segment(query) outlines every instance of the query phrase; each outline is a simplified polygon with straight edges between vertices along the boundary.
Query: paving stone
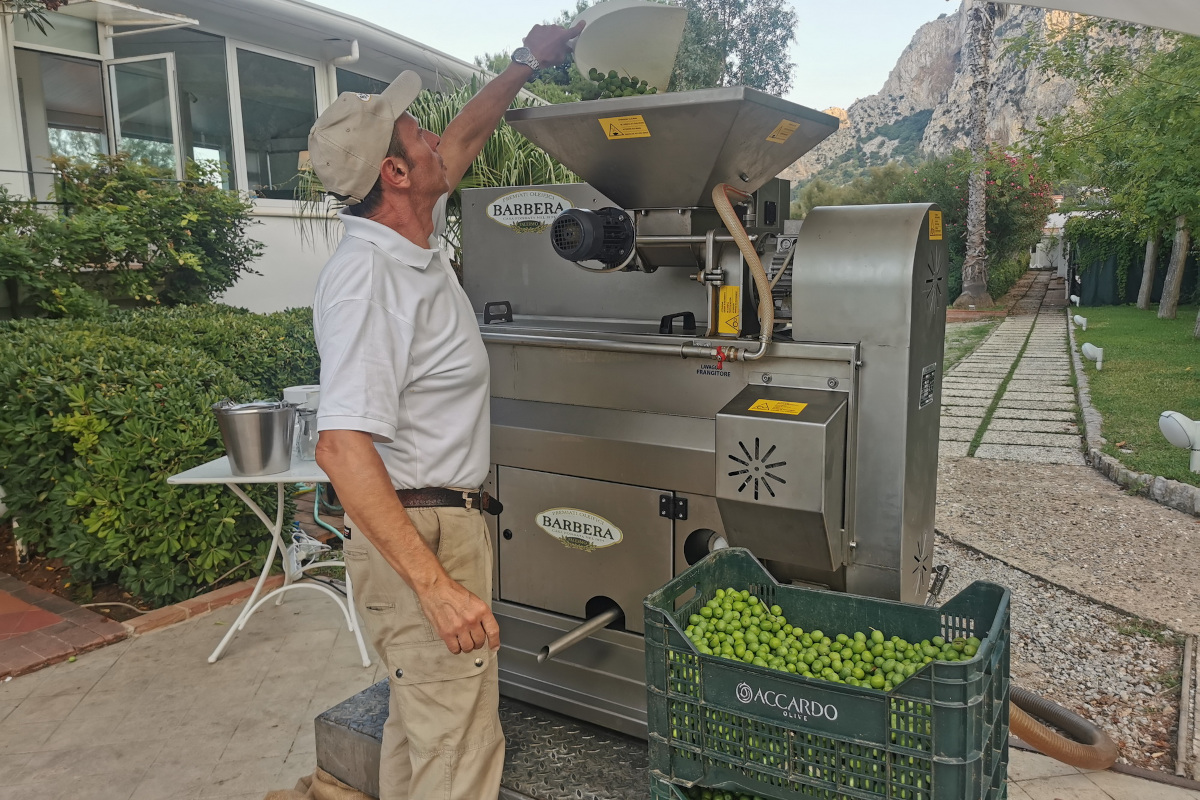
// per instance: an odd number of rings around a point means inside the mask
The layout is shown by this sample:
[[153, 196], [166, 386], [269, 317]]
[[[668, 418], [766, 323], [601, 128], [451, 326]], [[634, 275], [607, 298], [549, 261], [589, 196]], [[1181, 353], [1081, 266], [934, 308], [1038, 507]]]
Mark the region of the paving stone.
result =
[[942, 393], [943, 403], [946, 403], [947, 398], [985, 398], [990, 400], [995, 394], [994, 390], [991, 391], [987, 390], [963, 389], [952, 387], [944, 387]]
[[1077, 449], [998, 444], [981, 445], [976, 451], [975, 458], [1033, 463], [1055, 464], [1084, 466], [1086, 462], [1081, 451]]
[[1074, 396], [1074, 391], [1069, 386], [1059, 385], [1046, 381], [1017, 380], [1015, 379], [1009, 382], [1006, 389], [1010, 391], [1040, 392], [1047, 393], [1056, 393]]
[[1049, 410], [1074, 413], [1076, 406], [1073, 402], [1064, 402], [1045, 400], [1032, 401], [1024, 400], [1017, 400], [1001, 399], [1000, 408], [1016, 409], [1043, 410]]
[[943, 429], [948, 428], [963, 428], [970, 429], [972, 432], [976, 430], [982, 422], [982, 416], [955, 416], [941, 415], [940, 424]]
[[[1062, 422], [1050, 420], [1030, 419], [1009, 419], [993, 418], [989, 424], [988, 431], [1020, 431], [1050, 433], [1067, 433], [1078, 435], [1079, 431], [1077, 425], [1072, 422]], [[942, 425], [946, 425], [944, 419]]]
[[991, 395], [987, 395], [978, 397], [948, 397], [943, 394], [942, 404], [943, 408], [950, 407], [958, 407], [973, 408], [982, 410], [987, 408], [991, 405], [993, 398]]
[[1045, 391], [1038, 392], [1015, 390], [1009, 389], [1004, 393], [1003, 400], [1008, 401], [1027, 401], [1061, 403], [1074, 403], [1074, 393], [1060, 393]]
[[942, 415], [943, 419], [949, 416], [954, 417], [965, 417], [980, 418], [980, 408], [976, 407], [958, 406], [949, 406], [943, 405], [942, 410]]
[[978, 429], [978, 425], [969, 427], [954, 427], [942, 426], [940, 433], [940, 439], [943, 443], [948, 442], [969, 442], [973, 440]]
[[1003, 444], [1036, 446], [1040, 447], [1077, 448], [1082, 447], [1082, 441], [1079, 435], [1056, 433], [1019, 431], [993, 429], [989, 426], [981, 440], [983, 444]]
[[1048, 371], [1037, 371], [1023, 370], [1019, 368], [1013, 373], [1013, 380], [1020, 381], [1040, 382], [1056, 386], [1069, 386], [1070, 382], [1070, 374], [1064, 370]]
[[1006, 407], [1002, 405], [993, 413], [993, 419], [1042, 420], [1052, 421], [1073, 422], [1077, 419], [1074, 411], [1063, 411], [1037, 408], [1027, 409]]
[[964, 458], [968, 456], [970, 441], [946, 441], [939, 444], [939, 454], [941, 457], [954, 458]]

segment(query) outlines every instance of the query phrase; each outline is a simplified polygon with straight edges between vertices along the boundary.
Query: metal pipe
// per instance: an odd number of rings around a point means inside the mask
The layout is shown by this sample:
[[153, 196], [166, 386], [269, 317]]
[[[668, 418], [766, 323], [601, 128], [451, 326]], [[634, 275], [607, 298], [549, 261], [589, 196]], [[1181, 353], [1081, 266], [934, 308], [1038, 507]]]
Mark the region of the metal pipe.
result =
[[[708, 241], [708, 235], [648, 235], [636, 237], [636, 243], [640, 246], [704, 244]], [[713, 240], [718, 243], [731, 243], [737, 241], [732, 235], [716, 235]], [[749, 235], [750, 242], [758, 239], [757, 235]]]
[[619, 606], [614, 606], [609, 609], [586, 621], [542, 648], [537, 657], [538, 663], [543, 663], [586, 639], [599, 630], [606, 627], [614, 621], [623, 617], [623, 612]]
[[[695, 358], [716, 359], [721, 357], [717, 346], [701, 346], [686, 342], [679, 344], [577, 339], [568, 337], [556, 336], [526, 335], [494, 332], [485, 329], [480, 331], [484, 341], [502, 344], [580, 350], [679, 356], [683, 358]], [[749, 360], [740, 355], [742, 351], [736, 342], [720, 346], [726, 361]], [[764, 351], [766, 344], [762, 342], [757, 351]]]
[[351, 40], [350, 53], [347, 55], [334, 58], [331, 62], [336, 67], [346, 66], [356, 64], [360, 58], [360, 49], [358, 39]]

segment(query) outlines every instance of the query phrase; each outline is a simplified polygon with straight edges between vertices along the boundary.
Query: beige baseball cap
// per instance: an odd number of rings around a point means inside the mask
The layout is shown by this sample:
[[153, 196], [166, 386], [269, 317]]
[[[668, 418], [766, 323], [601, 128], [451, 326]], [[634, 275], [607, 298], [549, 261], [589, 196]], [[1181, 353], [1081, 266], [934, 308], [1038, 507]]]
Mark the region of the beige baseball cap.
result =
[[404, 113], [420, 92], [422, 83], [419, 75], [412, 71], [404, 71], [380, 94], [344, 92], [320, 114], [309, 135], [309, 152], [312, 166], [327, 191], [346, 198], [349, 205], [360, 203], [379, 178], [380, 167], [390, 144], [396, 120]]

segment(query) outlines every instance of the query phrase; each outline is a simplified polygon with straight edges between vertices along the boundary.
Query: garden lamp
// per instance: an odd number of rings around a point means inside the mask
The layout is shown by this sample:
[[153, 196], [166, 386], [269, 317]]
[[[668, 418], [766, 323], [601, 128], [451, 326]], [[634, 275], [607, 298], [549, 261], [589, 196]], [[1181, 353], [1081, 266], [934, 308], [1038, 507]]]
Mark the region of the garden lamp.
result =
[[1163, 411], [1159, 418], [1160, 431], [1171, 444], [1191, 451], [1190, 464], [1191, 471], [1200, 473], [1200, 422], [1191, 419], [1179, 412], [1173, 411]]
[[1104, 350], [1089, 343], [1084, 343], [1081, 348], [1082, 355], [1087, 359], [1096, 361], [1096, 369], [1101, 371], [1104, 357]]
[[1074, 304], [1076, 307], [1080, 307], [1080, 297], [1077, 295], [1070, 295], [1069, 298], [1070, 302]]
[[1087, 329], [1087, 318], [1080, 315], [1074, 315], [1073, 318], [1074, 323], [1080, 326], [1085, 332]]

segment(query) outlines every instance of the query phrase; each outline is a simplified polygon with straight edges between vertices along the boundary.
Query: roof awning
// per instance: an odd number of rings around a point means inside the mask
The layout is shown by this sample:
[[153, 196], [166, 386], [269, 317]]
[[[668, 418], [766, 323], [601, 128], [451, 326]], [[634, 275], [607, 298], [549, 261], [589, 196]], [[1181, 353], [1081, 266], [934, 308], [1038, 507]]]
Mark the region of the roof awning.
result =
[[59, 8], [59, 13], [77, 17], [108, 25], [114, 28], [128, 28], [117, 32], [112, 35], [127, 35], [149, 30], [159, 30], [169, 27], [179, 27], [198, 24], [197, 20], [183, 15], [167, 13], [148, 9], [117, 0], [73, 0]]
[[[1200, 36], [1200, 4], [1195, 0], [1139, 0], [1135, 3], [1128, 0], [1021, 0], [1020, 5], [1028, 5], [1113, 19], [1151, 27], [1160, 28]], [[1005, 3], [1011, 5], [1018, 3]]]

